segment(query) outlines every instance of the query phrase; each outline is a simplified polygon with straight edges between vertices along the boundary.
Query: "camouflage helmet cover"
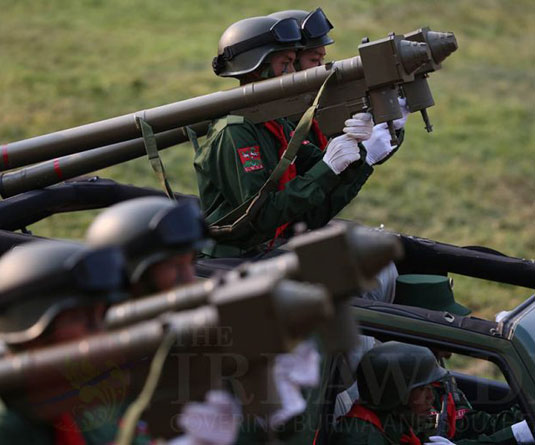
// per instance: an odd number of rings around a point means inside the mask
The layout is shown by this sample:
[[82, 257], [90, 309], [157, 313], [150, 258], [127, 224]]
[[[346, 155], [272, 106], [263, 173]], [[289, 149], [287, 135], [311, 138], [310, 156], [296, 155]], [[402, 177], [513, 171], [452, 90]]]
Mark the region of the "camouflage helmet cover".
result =
[[387, 411], [408, 403], [410, 393], [412, 389], [443, 379], [448, 371], [438, 365], [437, 361], [431, 350], [425, 347], [391, 341], [375, 347], [364, 354], [357, 368], [357, 382], [361, 403], [366, 406], [379, 411]]
[[202, 217], [198, 204], [192, 199], [185, 199], [180, 204], [163, 197], [151, 196], [125, 201], [110, 207], [97, 216], [88, 229], [86, 239], [90, 246], [119, 246], [123, 251], [126, 258], [127, 273], [131, 282], [136, 282], [149, 266], [175, 255], [200, 249], [204, 243], [207, 235], [207, 229]]
[[[300, 40], [283, 42], [273, 38], [263, 42], [260, 39], [258, 45], [246, 50], [235, 52], [232, 48], [263, 35], [268, 35], [282, 20], [271, 17], [253, 17], [241, 20], [229, 26], [223, 33], [219, 41], [218, 50], [218, 56], [214, 57], [212, 65], [214, 71], [218, 76], [225, 77], [238, 77], [254, 71], [266, 60], [267, 56], [274, 52], [286, 50], [295, 50], [304, 48]], [[291, 18], [284, 18], [285, 24], [294, 25], [298, 34], [300, 35], [299, 25], [295, 19]]]
[[[315, 10], [310, 12], [303, 10], [288, 10], [276, 12], [269, 15], [268, 17], [272, 17], [277, 19], [294, 18], [298, 21], [300, 26], [303, 27], [303, 23], [314, 14], [323, 14], [323, 15], [330, 26], [330, 23], [324, 14], [320, 7]], [[322, 36], [314, 38], [309, 38], [304, 31], [302, 42], [304, 46], [304, 49], [311, 49], [332, 44], [334, 43], [334, 40], [327, 35], [327, 33]]]
[[59, 313], [69, 308], [92, 304], [97, 301], [112, 302], [124, 295], [121, 291], [124, 285], [124, 259], [118, 248], [91, 249], [79, 243], [46, 240], [23, 244], [4, 254], [0, 260], [0, 328], [0, 339], [9, 344], [18, 344], [30, 341], [40, 336]]

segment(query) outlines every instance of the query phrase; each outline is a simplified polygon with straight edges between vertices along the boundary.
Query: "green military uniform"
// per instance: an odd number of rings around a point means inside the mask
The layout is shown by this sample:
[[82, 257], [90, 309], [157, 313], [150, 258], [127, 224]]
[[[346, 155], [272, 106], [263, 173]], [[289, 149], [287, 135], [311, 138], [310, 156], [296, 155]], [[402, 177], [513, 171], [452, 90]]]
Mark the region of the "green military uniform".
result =
[[[0, 415], [0, 443], [12, 445], [53, 445], [66, 442], [58, 439], [57, 433], [51, 424], [28, 419], [23, 415], [11, 410], [5, 410]], [[98, 406], [90, 412], [85, 412], [82, 417], [76, 420], [76, 425], [94, 425], [94, 427], [80, 428], [79, 433], [72, 435], [70, 441], [77, 440], [77, 444], [93, 445], [112, 444], [116, 438], [118, 431], [120, 417], [125, 413], [126, 405], [120, 410], [120, 414], [117, 418], [104, 421]], [[143, 445], [152, 443], [143, 422], [139, 422], [133, 445]]]
[[[273, 238], [277, 227], [289, 222], [304, 221], [311, 230], [324, 225], [355, 197], [374, 169], [362, 161], [365, 157], [365, 150], [361, 147], [361, 161], [356, 162], [338, 176], [325, 163], [321, 161], [324, 153], [311, 143], [303, 143], [298, 151], [295, 163], [297, 177], [288, 182], [283, 190], [271, 193], [264, 205], [247, 229], [235, 238], [222, 240], [210, 250], [203, 250], [207, 255], [216, 257], [241, 255], [254, 252], [258, 245]], [[279, 142], [263, 124], [254, 124], [246, 119], [233, 115], [213, 122], [205, 142], [196, 153], [194, 163], [197, 175], [202, 208], [208, 223], [213, 224], [257, 193], [279, 161]], [[294, 128], [287, 119], [276, 120], [282, 127], [288, 141]]]
[[[403, 443], [413, 445], [423, 444], [425, 440], [421, 432], [417, 430], [411, 431], [407, 425], [402, 421], [400, 416], [392, 412], [373, 412], [380, 422], [380, 427], [376, 425], [371, 421], [353, 417], [345, 417], [336, 424], [328, 444], [337, 445], [387, 445]], [[471, 439], [455, 439], [453, 440], [456, 445], [495, 444], [507, 445], [517, 443], [509, 426], [489, 436], [483, 434]]]
[[[524, 420], [521, 410], [516, 406], [496, 414], [490, 414], [484, 411], [474, 410], [464, 394], [459, 388], [454, 389], [455, 394], [449, 397], [448, 404], [452, 405], [452, 409], [448, 409], [448, 414], [455, 419], [454, 423], [448, 420], [449, 426], [448, 436], [454, 442], [464, 439], [477, 439], [480, 434], [484, 434], [491, 435], [505, 429], [518, 422]], [[445, 393], [443, 385], [433, 386], [435, 400], [434, 407], [440, 407]], [[500, 437], [507, 432], [501, 432]]]

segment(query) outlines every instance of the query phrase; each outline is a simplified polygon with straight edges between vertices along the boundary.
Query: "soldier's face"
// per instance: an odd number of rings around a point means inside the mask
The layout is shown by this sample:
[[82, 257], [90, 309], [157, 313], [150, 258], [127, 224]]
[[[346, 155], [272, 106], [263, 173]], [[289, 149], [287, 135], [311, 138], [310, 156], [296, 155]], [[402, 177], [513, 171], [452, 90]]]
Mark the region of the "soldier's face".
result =
[[169, 290], [178, 285], [191, 283], [195, 280], [194, 257], [194, 252], [189, 252], [184, 254], [176, 255], [154, 264], [147, 271], [150, 280], [156, 291], [164, 291]]
[[417, 415], [428, 415], [433, 406], [432, 405], [434, 397], [431, 385], [427, 385], [415, 388], [411, 392], [409, 396], [408, 406], [413, 413]]
[[298, 55], [298, 59], [301, 70], [320, 66], [324, 64], [324, 59], [326, 55], [326, 50], [324, 46], [316, 48], [308, 49], [300, 51]]
[[272, 54], [270, 59], [270, 63], [274, 76], [279, 76], [287, 73], [291, 73], [295, 72], [294, 63], [296, 59], [296, 51], [291, 50], [277, 52]]

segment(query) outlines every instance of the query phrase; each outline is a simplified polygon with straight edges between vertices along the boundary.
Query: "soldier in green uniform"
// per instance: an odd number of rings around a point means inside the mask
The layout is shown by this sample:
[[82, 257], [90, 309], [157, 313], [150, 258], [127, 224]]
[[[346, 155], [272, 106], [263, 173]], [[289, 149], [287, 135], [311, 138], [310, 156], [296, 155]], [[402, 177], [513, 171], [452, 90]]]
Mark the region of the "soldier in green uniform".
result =
[[[17, 247], [0, 258], [0, 339], [7, 354], [20, 351], [30, 351], [69, 341], [75, 341], [99, 330], [106, 306], [124, 297], [124, 260], [120, 250], [113, 248], [90, 249], [80, 244], [55, 241], [37, 241]], [[101, 369], [93, 363], [74, 363], [65, 356], [65, 367], [57, 370], [57, 380], [51, 387], [29, 380], [24, 387], [1, 394], [7, 409], [0, 413], [0, 443], [13, 445], [20, 444], [96, 444], [111, 443], [117, 431], [118, 422], [125, 408], [128, 377], [118, 365]], [[136, 443], [148, 443], [148, 437], [141, 430]], [[90, 384], [98, 375], [109, 375]]]
[[[370, 137], [373, 123], [369, 114], [361, 114], [347, 121], [346, 134], [333, 139], [324, 153], [311, 143], [303, 143], [294, 162], [279, 181], [279, 190], [270, 192], [262, 206], [241, 232], [228, 237], [202, 253], [212, 257], [254, 256], [263, 252], [262, 243], [284, 235], [288, 225], [303, 220], [311, 229], [323, 226], [355, 197], [374, 168], [362, 160], [367, 156], [357, 143]], [[197, 175], [202, 208], [209, 224], [215, 224], [258, 192], [278, 162], [291, 136], [294, 125], [284, 118], [256, 125], [239, 116], [228, 116], [212, 123], [205, 142], [196, 153], [194, 163]], [[224, 32], [219, 43], [219, 53], [212, 63], [216, 74], [225, 77], [237, 77], [242, 84], [294, 71], [295, 50], [301, 48], [301, 30], [295, 18], [279, 20], [268, 17], [256, 17], [236, 22]]]
[[[478, 434], [492, 434], [523, 420], [522, 412], [517, 405], [509, 409], [496, 414], [490, 414], [483, 411], [473, 409], [471, 404], [463, 392], [459, 389], [455, 380], [452, 376], [448, 375], [446, 384], [437, 384], [433, 386], [434, 398], [434, 407], [439, 408], [443, 405], [444, 398], [447, 398], [447, 415], [443, 418], [447, 424], [445, 429], [448, 437], [452, 440], [471, 438], [477, 437]], [[448, 312], [455, 315], [466, 316], [470, 314], [471, 310], [455, 301], [451, 282], [446, 276], [422, 274], [407, 274], [398, 276], [396, 283], [396, 294], [394, 302], [398, 304], [420, 307], [432, 310]], [[451, 352], [440, 350], [433, 350], [435, 355], [443, 367], [444, 360], [451, 357]]]
[[90, 246], [116, 246], [122, 249], [126, 258], [126, 267], [129, 280], [131, 296], [137, 297], [168, 290], [178, 285], [192, 283], [195, 279], [195, 271], [194, 262], [195, 254], [205, 243], [207, 230], [195, 200], [185, 200], [178, 203], [163, 197], [152, 196], [129, 200], [110, 207], [97, 216], [88, 229], [86, 239]]
[[[433, 413], [434, 393], [431, 385], [446, 379], [447, 371], [439, 366], [433, 354], [428, 348], [395, 342], [387, 342], [368, 351], [362, 358], [357, 369], [357, 379], [360, 397], [348, 413], [336, 423], [329, 443], [334, 444], [370, 445], [409, 444], [413, 445], [438, 443], [454, 445], [449, 439], [434, 435], [436, 427], [436, 417]], [[455, 445], [533, 443], [523, 440], [530, 435], [526, 422], [521, 422], [489, 436], [483, 434], [474, 439], [457, 439]]]

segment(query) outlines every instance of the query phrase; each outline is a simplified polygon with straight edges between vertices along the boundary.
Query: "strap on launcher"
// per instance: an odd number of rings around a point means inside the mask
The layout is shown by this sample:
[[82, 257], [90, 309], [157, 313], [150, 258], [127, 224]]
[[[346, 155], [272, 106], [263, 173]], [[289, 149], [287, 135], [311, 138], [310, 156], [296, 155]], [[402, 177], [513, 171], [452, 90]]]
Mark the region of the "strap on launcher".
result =
[[210, 235], [216, 239], [220, 238], [239, 237], [240, 233], [248, 226], [253, 227], [252, 222], [254, 218], [265, 202], [270, 192], [277, 191], [279, 180], [287, 169], [295, 160], [298, 150], [310, 131], [320, 99], [325, 89], [336, 70], [337, 69], [333, 69], [326, 78], [319, 90], [312, 104], [305, 112], [299, 121], [287, 147], [277, 165], [269, 177], [256, 194], [248, 200], [211, 225], [209, 227]]
[[161, 184], [169, 199], [175, 200], [174, 194], [166, 175], [164, 166], [158, 152], [157, 143], [153, 130], [149, 123], [144, 118], [144, 112], [142, 117], [139, 115], [135, 115], [136, 126], [141, 130], [145, 148], [150, 163], [153, 170], [156, 174]]

